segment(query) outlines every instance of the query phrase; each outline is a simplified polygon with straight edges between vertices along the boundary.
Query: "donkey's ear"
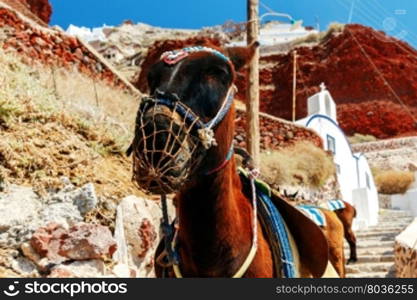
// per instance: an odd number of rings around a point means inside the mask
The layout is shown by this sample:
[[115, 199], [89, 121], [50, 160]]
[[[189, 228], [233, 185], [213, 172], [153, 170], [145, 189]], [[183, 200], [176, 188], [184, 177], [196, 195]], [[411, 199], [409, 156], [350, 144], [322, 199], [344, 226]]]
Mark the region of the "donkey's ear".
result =
[[230, 47], [225, 49], [229, 58], [230, 58], [234, 66], [236, 71], [240, 70], [242, 68], [250, 62], [254, 55], [256, 50], [260, 45], [260, 43], [256, 41], [250, 45], [246, 47]]

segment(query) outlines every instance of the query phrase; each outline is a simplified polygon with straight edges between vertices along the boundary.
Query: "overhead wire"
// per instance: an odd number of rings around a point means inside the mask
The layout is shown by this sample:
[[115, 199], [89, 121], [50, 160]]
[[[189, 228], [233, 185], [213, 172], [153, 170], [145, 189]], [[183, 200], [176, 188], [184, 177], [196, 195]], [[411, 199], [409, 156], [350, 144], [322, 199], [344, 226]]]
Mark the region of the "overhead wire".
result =
[[363, 46], [352, 32], [348, 28], [346, 29], [353, 39], [356, 42], [364, 56], [365, 56], [378, 75], [380, 76], [384, 83], [400, 104], [407, 112], [417, 125], [417, 120], [416, 118], [408, 107], [401, 99], [382, 73], [378, 68], [369, 55]]

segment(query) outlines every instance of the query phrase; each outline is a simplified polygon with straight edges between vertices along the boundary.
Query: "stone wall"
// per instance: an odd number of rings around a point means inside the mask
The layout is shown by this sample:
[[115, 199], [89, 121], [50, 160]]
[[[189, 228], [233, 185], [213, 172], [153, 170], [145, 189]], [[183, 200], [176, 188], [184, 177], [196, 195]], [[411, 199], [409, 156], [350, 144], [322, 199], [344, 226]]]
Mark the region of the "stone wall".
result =
[[417, 138], [415, 137], [409, 137], [405, 138], [401, 138], [385, 140], [365, 143], [353, 144], [351, 149], [355, 152], [359, 152], [363, 153], [379, 151], [384, 150], [393, 150], [402, 148], [407, 147], [412, 147], [416, 145], [417, 143]]
[[395, 258], [396, 278], [417, 278], [417, 217], [413, 223], [408, 226], [401, 234], [396, 237], [395, 246]]
[[[295, 124], [294, 123], [265, 114], [260, 114], [260, 121], [261, 149], [277, 149], [289, 146], [290, 145], [299, 141], [309, 141], [321, 148], [323, 148], [322, 140], [318, 134], [312, 130]], [[235, 128], [236, 134], [235, 138], [236, 142], [239, 147], [245, 147], [246, 145], [245, 138], [246, 140], [246, 133], [245, 129], [246, 125], [246, 119], [244, 110], [238, 108], [237, 113], [237, 118], [235, 123], [236, 129]]]

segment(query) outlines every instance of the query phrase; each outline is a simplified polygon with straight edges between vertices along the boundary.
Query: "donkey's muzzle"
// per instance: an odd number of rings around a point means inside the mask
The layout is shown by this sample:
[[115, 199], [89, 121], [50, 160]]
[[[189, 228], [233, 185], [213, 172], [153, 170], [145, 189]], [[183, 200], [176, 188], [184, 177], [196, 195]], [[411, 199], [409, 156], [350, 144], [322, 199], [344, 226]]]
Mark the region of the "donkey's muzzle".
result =
[[178, 191], [187, 180], [194, 164], [196, 161], [195, 157], [198, 141], [190, 132], [190, 129], [177, 112], [163, 105], [154, 105], [147, 109], [143, 109], [139, 111], [136, 122], [135, 138], [133, 144], [133, 154], [134, 180], [142, 190], [148, 193], [159, 194], [168, 194]]

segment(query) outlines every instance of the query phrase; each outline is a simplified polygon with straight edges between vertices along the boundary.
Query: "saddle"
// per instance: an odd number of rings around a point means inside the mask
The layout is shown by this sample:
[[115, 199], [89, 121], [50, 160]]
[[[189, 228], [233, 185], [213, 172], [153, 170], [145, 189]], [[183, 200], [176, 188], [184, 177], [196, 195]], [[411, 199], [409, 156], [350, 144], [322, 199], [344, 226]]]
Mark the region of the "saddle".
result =
[[341, 200], [336, 200], [338, 199], [334, 200], [330, 200], [326, 202], [322, 207], [332, 211], [342, 210], [342, 209], [346, 208], [346, 207], [345, 203]]
[[[289, 239], [293, 238], [300, 257], [300, 262], [306, 267], [313, 277], [322, 277], [326, 270], [328, 263], [328, 242], [323, 232], [317, 224], [291, 204], [284, 198], [262, 181], [256, 181], [255, 185], [257, 190], [259, 213], [258, 215], [262, 228], [268, 237], [273, 255], [276, 274], [281, 277], [295, 277], [295, 273], [287, 269], [292, 262], [287, 260], [292, 256], [287, 253], [289, 249], [285, 241], [286, 237], [277, 237], [277, 233], [285, 236], [285, 231], [273, 228], [277, 226], [288, 230], [287, 235]], [[247, 174], [243, 169], [239, 169], [244, 194], [249, 198], [251, 197], [250, 181]], [[280, 218], [283, 222], [283, 226], [279, 226], [277, 222]], [[282, 243], [284, 239], [284, 246]]]
[[[329, 263], [328, 244], [327, 240], [319, 226], [290, 203], [277, 192], [272, 189], [265, 183], [259, 180], [255, 182], [258, 207], [258, 217], [263, 231], [266, 235], [270, 244], [274, 263], [275, 273], [278, 277], [285, 278], [299, 277], [297, 259], [307, 270], [313, 277], [319, 278], [328, 273]], [[246, 171], [239, 168], [239, 173], [242, 185], [242, 191], [248, 199], [252, 199], [252, 192], [250, 180]], [[170, 267], [170, 265], [164, 265], [159, 258], [165, 256], [160, 256], [164, 251], [164, 240], [162, 239], [157, 248], [155, 257], [158, 265], [162, 268], [162, 276]]]
[[321, 211], [319, 207], [308, 205], [302, 204], [304, 205], [300, 205], [296, 206], [297, 208], [309, 218], [317, 225], [321, 227], [325, 227], [326, 225], [326, 219], [322, 211]]

